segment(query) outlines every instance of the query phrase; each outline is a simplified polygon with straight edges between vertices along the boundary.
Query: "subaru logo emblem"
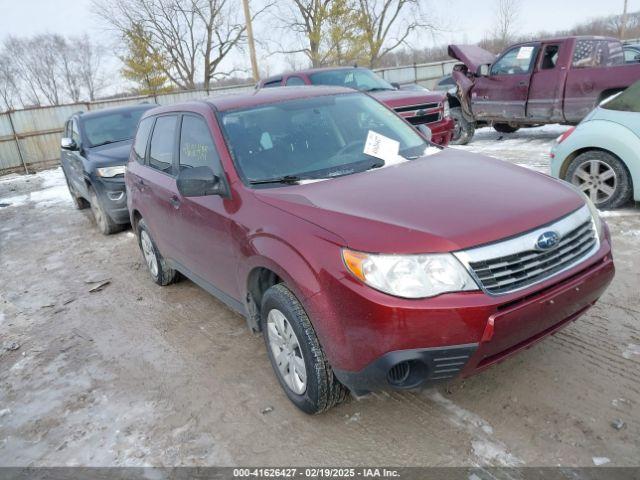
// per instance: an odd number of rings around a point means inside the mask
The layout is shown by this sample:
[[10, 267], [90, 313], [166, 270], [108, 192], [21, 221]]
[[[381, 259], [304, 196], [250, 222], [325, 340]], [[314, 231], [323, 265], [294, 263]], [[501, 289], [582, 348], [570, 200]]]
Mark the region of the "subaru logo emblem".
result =
[[547, 231], [540, 235], [537, 240], [536, 247], [541, 250], [548, 250], [558, 245], [560, 240], [560, 236], [556, 232], [552, 231]]

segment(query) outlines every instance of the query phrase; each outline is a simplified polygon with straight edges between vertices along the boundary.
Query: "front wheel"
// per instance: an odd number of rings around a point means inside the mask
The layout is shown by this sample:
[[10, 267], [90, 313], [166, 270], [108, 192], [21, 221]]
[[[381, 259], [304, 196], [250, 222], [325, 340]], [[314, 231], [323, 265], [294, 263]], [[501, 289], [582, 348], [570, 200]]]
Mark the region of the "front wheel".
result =
[[453, 135], [450, 143], [454, 145], [465, 145], [469, 143], [475, 134], [475, 125], [473, 122], [469, 122], [464, 116], [461, 107], [454, 107], [450, 109], [450, 115], [455, 123]]
[[614, 209], [626, 205], [632, 198], [632, 185], [630, 176], [624, 164], [615, 156], [607, 152], [599, 150], [591, 150], [578, 155], [570, 164], [564, 179], [575, 185], [588, 196], [597, 207], [603, 209]]
[[89, 187], [90, 207], [97, 226], [101, 233], [108, 235], [119, 231], [123, 228], [113, 221], [102, 205], [95, 191], [92, 187]]
[[262, 329], [270, 361], [277, 377], [288, 398], [300, 409], [306, 413], [314, 414], [323, 412], [342, 402], [348, 396], [348, 391], [335, 377], [322, 349], [307, 315], [297, 298], [283, 283], [268, 288], [263, 297], [261, 311]]

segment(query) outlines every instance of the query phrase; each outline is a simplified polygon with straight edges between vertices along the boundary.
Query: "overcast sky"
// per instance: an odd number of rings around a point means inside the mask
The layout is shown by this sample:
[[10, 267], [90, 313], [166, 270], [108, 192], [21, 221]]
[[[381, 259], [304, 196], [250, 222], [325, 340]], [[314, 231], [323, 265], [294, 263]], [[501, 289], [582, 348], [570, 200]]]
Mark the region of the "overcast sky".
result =
[[[7, 35], [16, 35], [21, 36], [49, 32], [71, 35], [87, 32], [95, 38], [107, 44], [112, 40], [102, 22], [92, 14], [90, 0], [0, 0], [0, 39]], [[576, 24], [598, 16], [621, 13], [623, 6], [623, 0], [522, 0], [522, 7], [519, 25], [521, 33], [535, 33], [542, 30], [551, 31], [569, 28]], [[436, 39], [437, 43], [459, 42], [475, 42], [481, 39], [492, 26], [495, 6], [495, 0], [425, 0], [425, 6], [431, 5], [439, 18], [448, 19], [448, 31], [441, 33]], [[235, 55], [232, 60], [233, 66], [248, 66], [248, 59], [243, 55]], [[629, 0], [629, 11], [640, 11], [640, 0]], [[419, 42], [430, 44], [434, 43], [430, 36], [424, 36], [428, 38], [417, 38], [412, 41], [417, 47]], [[271, 30], [263, 29], [258, 23], [255, 27], [257, 38]], [[272, 73], [281, 66], [273, 59]], [[241, 0], [230, 0], [239, 2], [239, 9]]]

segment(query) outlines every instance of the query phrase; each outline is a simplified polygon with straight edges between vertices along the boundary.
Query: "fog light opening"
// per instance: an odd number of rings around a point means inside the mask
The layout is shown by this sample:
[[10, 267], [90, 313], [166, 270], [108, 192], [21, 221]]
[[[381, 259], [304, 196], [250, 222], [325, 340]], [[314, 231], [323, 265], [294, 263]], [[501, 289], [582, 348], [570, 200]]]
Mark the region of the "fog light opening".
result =
[[390, 384], [396, 386], [400, 386], [404, 384], [409, 377], [411, 373], [411, 365], [409, 361], [405, 361], [395, 365], [389, 370], [388, 375], [388, 380]]

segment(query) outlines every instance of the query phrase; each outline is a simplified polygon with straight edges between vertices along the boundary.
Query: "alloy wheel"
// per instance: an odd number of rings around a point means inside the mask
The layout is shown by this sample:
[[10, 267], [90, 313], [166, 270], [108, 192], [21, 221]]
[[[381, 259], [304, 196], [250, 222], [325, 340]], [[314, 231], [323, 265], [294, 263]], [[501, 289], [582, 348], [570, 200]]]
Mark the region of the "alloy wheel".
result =
[[297, 395], [301, 395], [306, 391], [307, 379], [306, 367], [298, 339], [286, 317], [282, 312], [276, 309], [272, 309], [267, 316], [267, 329], [268, 341], [272, 354], [281, 376], [288, 387]]
[[606, 163], [599, 160], [588, 160], [579, 166], [572, 177], [571, 182], [587, 195], [596, 204], [601, 204], [607, 201], [615, 194], [618, 184], [618, 180], [615, 171]]
[[140, 236], [142, 250], [144, 258], [147, 264], [148, 268], [150, 272], [154, 278], [158, 275], [158, 264], [153, 245], [150, 238], [148, 234], [145, 230], [142, 230]]

